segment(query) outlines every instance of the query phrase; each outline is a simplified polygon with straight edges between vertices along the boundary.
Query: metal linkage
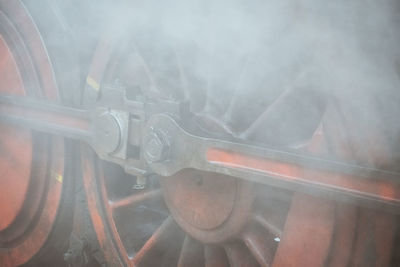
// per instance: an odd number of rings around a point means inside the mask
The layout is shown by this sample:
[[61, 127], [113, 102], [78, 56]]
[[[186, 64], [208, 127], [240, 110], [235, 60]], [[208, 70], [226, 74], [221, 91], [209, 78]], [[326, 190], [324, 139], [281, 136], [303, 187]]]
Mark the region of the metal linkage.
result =
[[[153, 173], [163, 176], [170, 176], [184, 169], [191, 168], [225, 174], [244, 179], [292, 190], [330, 197], [341, 200], [347, 200], [387, 207], [400, 211], [400, 192], [399, 188], [400, 174], [367, 167], [358, 166], [332, 159], [324, 159], [293, 151], [281, 150], [248, 144], [239, 141], [227, 141], [197, 136], [185, 131], [172, 116], [146, 110], [146, 103], [136, 103], [134, 111], [129, 111], [98, 107], [88, 110], [74, 109], [55, 104], [18, 97], [0, 96], [0, 120], [47, 133], [56, 134], [84, 141], [90, 144], [101, 158], [118, 164], [131, 174], [142, 176]], [[130, 153], [132, 149], [137, 152]]]
[[361, 204], [389, 207], [393, 210], [400, 211], [400, 174], [384, 170], [350, 164], [336, 159], [329, 159], [316, 157], [295, 151], [281, 150], [246, 144], [196, 136], [189, 133], [180, 127], [174, 119], [166, 115], [154, 115], [148, 122], [144, 131], [144, 136], [152, 136], [155, 129], [164, 134], [163, 139], [167, 140], [169, 153], [168, 159], [156, 162], [148, 162], [149, 169], [163, 176], [170, 176], [183, 169], [189, 168], [225, 174], [244, 179], [270, 185], [320, 196], [330, 197], [340, 200], [347, 200]]
[[119, 111], [100, 107], [87, 110], [69, 107], [59, 104], [31, 98], [3, 95], [0, 98], [0, 121], [41, 132], [83, 141], [91, 145], [96, 152], [100, 157], [105, 159], [114, 157], [124, 159], [126, 158], [126, 154], [128, 135], [128, 126], [129, 114], [125, 111]]
[[2, 95], [0, 98], [0, 117], [1, 121], [43, 132], [60, 135], [74, 139], [79, 139], [87, 141], [91, 139], [90, 133], [91, 129], [91, 122], [92, 114], [88, 111], [63, 106], [57, 103], [25, 97], [6, 95]]

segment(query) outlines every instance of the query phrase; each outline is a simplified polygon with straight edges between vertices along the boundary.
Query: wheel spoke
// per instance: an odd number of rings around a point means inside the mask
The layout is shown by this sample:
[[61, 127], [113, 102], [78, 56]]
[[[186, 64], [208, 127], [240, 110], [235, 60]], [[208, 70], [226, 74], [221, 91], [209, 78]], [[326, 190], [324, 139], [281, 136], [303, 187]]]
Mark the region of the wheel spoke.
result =
[[273, 221], [268, 219], [263, 215], [259, 214], [255, 214], [254, 216], [253, 214], [252, 220], [257, 223], [268, 231], [268, 232], [277, 237], [281, 237], [282, 235], [282, 231], [276, 222]]
[[224, 251], [221, 247], [217, 246], [210, 245], [206, 245], [204, 251], [205, 249], [205, 267], [228, 267], [229, 263], [226, 255]]
[[257, 194], [257, 203], [256, 201], [254, 212], [251, 218], [251, 221], [260, 226], [264, 228], [269, 233], [275, 237], [281, 237], [285, 223], [290, 204], [291, 195], [289, 196], [285, 196], [285, 192], [279, 191], [278, 192], [271, 190], [265, 190], [265, 187], [264, 190], [260, 190]]
[[290, 89], [283, 93], [274, 103], [269, 106], [267, 110], [256, 119], [248, 129], [241, 134], [242, 139], [260, 142], [265, 144], [284, 145], [289, 145], [297, 143], [311, 137], [320, 123], [322, 111], [324, 107], [323, 96], [320, 94], [311, 90], [300, 90]]
[[182, 59], [177, 51], [177, 47], [175, 46], [173, 46], [173, 52], [175, 56], [177, 63], [177, 67], [178, 71], [182, 86], [181, 85], [180, 96], [181, 100], [185, 100], [189, 99], [189, 95], [186, 78], [185, 78], [186, 76], [184, 72], [184, 68], [183, 66]]
[[171, 217], [168, 217], [161, 225], [156, 231], [147, 241], [141, 249], [137, 252], [132, 260], [133, 266], [137, 266], [142, 263], [146, 256], [147, 255], [153, 250], [157, 247], [157, 245], [165, 241], [171, 234], [175, 229], [176, 225]]
[[249, 227], [242, 235], [243, 240], [246, 245], [259, 264], [263, 267], [267, 267], [271, 265], [274, 253], [273, 244], [266, 235], [262, 234], [262, 231], [258, 231], [257, 227]]
[[151, 190], [143, 191], [115, 201], [110, 201], [110, 206], [112, 210], [118, 209], [124, 207], [134, 207], [148, 200], [161, 198], [162, 194], [162, 193], [161, 189], [154, 189], [156, 190]]
[[274, 258], [274, 266], [323, 266], [329, 252], [334, 230], [334, 211], [335, 206], [332, 201], [325, 199], [321, 199], [298, 193], [296, 193], [293, 198], [291, 207], [285, 225], [282, 237]]
[[243, 266], [250, 267], [255, 267], [259, 265], [257, 263], [248, 251], [248, 249], [242, 243], [236, 242], [234, 243], [228, 244], [224, 246], [225, 251], [230, 265], [232, 267], [239, 267]]
[[180, 254], [180, 255], [178, 263], [178, 267], [180, 267], [193, 266], [193, 267], [197, 266], [201, 267], [204, 266], [203, 247], [201, 243], [186, 235]]

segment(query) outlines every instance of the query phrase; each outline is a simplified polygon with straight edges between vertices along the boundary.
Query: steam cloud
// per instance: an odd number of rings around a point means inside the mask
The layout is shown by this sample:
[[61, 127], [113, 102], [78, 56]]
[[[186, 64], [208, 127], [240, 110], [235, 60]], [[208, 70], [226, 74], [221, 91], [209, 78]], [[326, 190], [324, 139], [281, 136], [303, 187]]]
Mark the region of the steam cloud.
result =
[[[122, 38], [133, 38], [132, 50], [137, 50], [153, 76], [146, 86], [168, 98], [190, 99], [193, 112], [207, 114], [229, 126], [233, 132], [243, 136], [253, 136], [256, 141], [268, 140], [268, 136], [283, 136], [289, 132], [292, 136], [283, 137], [280, 143], [288, 145], [303, 140], [305, 136], [296, 137], [304, 127], [315, 124], [315, 108], [313, 102], [320, 102], [320, 95], [329, 102], [324, 119], [327, 130], [335, 132], [331, 113], [338, 113], [340, 124], [347, 130], [345, 143], [351, 144], [354, 155], [362, 161], [375, 164], [385, 153], [392, 163], [397, 157], [400, 129], [398, 118], [400, 111], [400, 63], [399, 2], [395, 0], [370, 1], [366, 0], [321, 2], [316, 0], [270, 1], [253, 0], [245, 1], [226, 1], [169, 0], [163, 1], [148, 0], [144, 1], [97, 2], [79, 1], [79, 5], [64, 3], [62, 12], [67, 18], [71, 31], [75, 34], [78, 48], [87, 47], [94, 48], [96, 42], [107, 28], [115, 28], [115, 42]], [[296, 101], [289, 101], [285, 110], [279, 108], [271, 111], [271, 106], [280, 95], [291, 91], [299, 91], [305, 101], [301, 106], [310, 106], [309, 110], [296, 108]], [[245, 132], [258, 120], [259, 127], [251, 134]], [[91, 52], [87, 50], [82, 53], [90, 63]], [[79, 8], [85, 10], [79, 19], [76, 15]], [[92, 33], [94, 41], [88, 46], [88, 38]], [[294, 114], [291, 118], [281, 114]], [[263, 113], [268, 119], [263, 122]], [[127, 55], [127, 60], [135, 61]]]

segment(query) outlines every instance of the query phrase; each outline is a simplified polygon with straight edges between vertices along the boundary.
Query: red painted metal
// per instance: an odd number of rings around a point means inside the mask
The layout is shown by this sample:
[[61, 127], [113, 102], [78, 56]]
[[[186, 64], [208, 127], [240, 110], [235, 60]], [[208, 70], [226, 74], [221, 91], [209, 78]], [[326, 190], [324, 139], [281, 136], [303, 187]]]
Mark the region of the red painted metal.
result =
[[283, 235], [275, 257], [273, 266], [308, 266], [312, 267], [323, 266], [329, 252], [329, 248], [333, 238], [334, 220], [334, 204], [332, 201], [315, 198], [301, 194], [296, 194], [292, 200], [292, 205], [283, 231]]
[[[0, 224], [0, 265], [5, 267], [19, 265], [25, 263], [34, 257], [45, 244], [54, 226], [62, 195], [64, 166], [64, 148], [62, 139], [54, 138], [45, 138], [20, 129], [9, 126], [0, 125], [0, 143], [1, 147], [0, 164], [1, 175], [0, 180], [0, 205], [1, 209]], [[58, 97], [57, 88], [48, 56], [36, 27], [24, 6], [18, 1], [0, 1], [0, 6], [2, 23], [1, 27], [7, 28], [6, 34], [0, 36], [0, 92], [18, 95], [32, 94], [54, 100]], [[29, 88], [36, 88], [38, 91], [26, 90], [25, 85], [29, 82]], [[29, 39], [29, 44], [23, 41]]]
[[[120, 257], [120, 253], [122, 254], [125, 250], [120, 239], [114, 240], [115, 233], [115, 226], [113, 226], [111, 230], [106, 219], [105, 219], [108, 213], [104, 208], [103, 196], [98, 191], [101, 186], [100, 182], [96, 177], [96, 172], [95, 168], [94, 155], [90, 148], [86, 147], [83, 144], [81, 151], [81, 157], [83, 176], [83, 180], [88, 208], [94, 230], [95, 230], [97, 241], [108, 264], [115, 266], [123, 266]], [[130, 262], [130, 260], [127, 253], [123, 254], [125, 262]], [[114, 245], [116, 240], [117, 246]]]
[[[339, 219], [339, 230], [336, 231], [341, 234], [341, 242], [337, 242], [335, 253], [331, 258], [331, 266], [340, 266], [340, 259], [348, 259], [347, 266], [390, 266], [390, 262], [393, 252], [393, 247], [394, 237], [397, 230], [396, 217], [395, 215], [374, 209], [375, 210], [359, 207], [353, 207], [349, 206], [337, 208], [337, 215]], [[343, 116], [343, 111], [339, 108], [346, 108], [347, 104], [342, 101], [340, 105], [331, 106], [326, 113], [324, 121], [324, 126], [326, 134], [326, 141], [331, 144], [331, 153], [334, 153], [346, 159], [355, 159], [357, 162], [368, 163], [374, 166], [384, 166], [388, 168], [393, 168], [394, 163], [390, 151], [391, 151], [382, 129], [373, 124], [378, 122], [362, 124], [362, 122], [353, 120], [358, 116]], [[375, 190], [381, 194], [387, 196], [391, 195], [397, 198], [398, 194], [398, 187], [391, 184], [379, 184], [375, 186]], [[352, 251], [351, 255], [345, 250], [352, 247]], [[353, 234], [349, 235], [350, 229], [354, 229]]]
[[[190, 263], [194, 266], [204, 266], [206, 263], [210, 265], [219, 262], [226, 264], [234, 259], [237, 252], [231, 252], [230, 247], [245, 247], [244, 253], [248, 259], [244, 258], [240, 262], [254, 264], [258, 261], [264, 265], [271, 262], [277, 244], [274, 240], [276, 230], [269, 228], [273, 224], [277, 228], [282, 229], [285, 214], [283, 210], [276, 223], [259, 224], [259, 220], [254, 220], [252, 215], [256, 210], [258, 215], [269, 221], [268, 215], [276, 216], [270, 209], [263, 208], [263, 201], [258, 201], [259, 205], [253, 205], [256, 195], [264, 198], [263, 194], [257, 194], [257, 190], [250, 183], [227, 176], [217, 177], [212, 174], [191, 170], [187, 170], [174, 177], [164, 178], [161, 189], [172, 216], [166, 219], [160, 226], [132, 257], [132, 253], [127, 248], [121, 235], [120, 222], [127, 222], [129, 215], [135, 208], [145, 204], [150, 201], [154, 203], [160, 203], [160, 189], [149, 189], [120, 198], [110, 197], [105, 180], [112, 178], [105, 176], [102, 163], [95, 160], [94, 154], [87, 149], [82, 149], [82, 159], [84, 171], [84, 181], [91, 218], [99, 242], [107, 262], [120, 266], [122, 261], [129, 266], [151, 266], [153, 255], [157, 255], [162, 259], [170, 246], [183, 246], [180, 252], [175, 250], [174, 255], [179, 256], [178, 266], [186, 266]], [[182, 230], [191, 236], [190, 242], [181, 240]], [[223, 193], [228, 183], [233, 190]], [[233, 241], [243, 245], [229, 244]], [[266, 247], [271, 252], [265, 253]], [[257, 255], [255, 260], [252, 255]], [[209, 254], [210, 258], [204, 256]]]
[[[298, 193], [284, 192], [274, 188], [265, 190], [261, 186], [229, 176], [192, 170], [184, 170], [171, 177], [162, 178], [159, 187], [114, 196], [110, 189], [103, 164], [89, 148], [82, 145], [81, 154], [84, 187], [90, 216], [101, 251], [110, 266], [160, 266], [158, 259], [163, 259], [166, 266], [325, 266], [329, 267], [350, 266], [389, 266], [398, 224], [395, 215]], [[54, 227], [62, 198], [65, 148], [62, 139], [52, 137], [44, 139], [39, 135], [10, 126], [0, 125], [0, 209], [0, 266], [8, 267], [23, 264], [34, 258], [46, 243]], [[0, 92], [18, 95], [31, 94], [55, 101], [58, 97], [58, 92], [51, 65], [39, 34], [30, 16], [19, 1], [0, 0], [1, 16], [7, 17], [3, 24], [9, 26], [12, 37], [0, 35]], [[378, 181], [379, 176], [371, 180], [360, 179], [319, 170], [305, 170], [298, 166], [213, 148], [207, 151], [207, 160], [216, 164], [265, 172], [278, 179], [312, 185], [318, 184], [333, 189], [339, 189], [388, 202], [400, 202], [400, 191], [396, 183]], [[345, 159], [350, 159], [379, 166], [390, 166], [390, 149], [379, 127], [366, 128], [367, 136], [358, 141], [357, 123], [346, 117], [336, 116], [342, 112], [335, 107], [328, 109], [324, 123], [330, 150], [325, 143], [324, 136], [318, 130], [308, 149], [316, 153], [333, 153]], [[124, 242], [122, 228], [119, 222], [149, 201], [168, 216], [151, 234], [133, 253]], [[87, 80], [86, 90], [99, 91], [100, 83], [112, 81], [118, 62], [112, 60], [114, 45], [118, 43], [117, 34], [112, 33], [113, 38], [105, 37], [96, 50]], [[62, 120], [64, 124], [73, 127], [89, 128], [85, 121], [70, 121], [65, 117], [54, 117], [48, 114], [30, 112], [26, 115], [52, 122]], [[26, 40], [29, 53], [20, 58], [12, 48], [13, 43]], [[26, 91], [24, 78], [31, 75], [30, 82], [37, 85], [37, 92]], [[287, 203], [273, 202], [273, 191], [277, 191]], [[19, 111], [15, 106], [2, 107], [0, 112]], [[139, 76], [151, 76], [144, 66]], [[127, 66], [124, 75], [132, 75], [133, 71]]]
[[[0, 216], [0, 230], [3, 230], [11, 224], [21, 209], [28, 189], [31, 164], [32, 149], [31, 136], [28, 130], [16, 129], [12, 126], [0, 125], [0, 138], [2, 146], [0, 158], [0, 166], [2, 179], [0, 179], [0, 203], [2, 203], [2, 216]], [[16, 64], [8, 47], [3, 38], [0, 35], [0, 58], [2, 59], [0, 69], [0, 92], [9, 94], [24, 95], [23, 83], [20, 77]], [[14, 168], [16, 164], [19, 168]]]
[[165, 193], [171, 208], [174, 208], [179, 215], [183, 220], [197, 228], [207, 230], [215, 229], [225, 222], [233, 210], [235, 203], [236, 193], [238, 189], [235, 179], [231, 177], [222, 175], [215, 175], [188, 170], [185, 170], [180, 174], [169, 179], [164, 184]]
[[221, 243], [239, 234], [247, 222], [251, 214], [255, 195], [254, 189], [252, 183], [244, 181], [228, 176], [192, 170], [184, 170], [176, 175], [162, 180], [161, 182], [165, 200], [171, 214], [180, 226], [189, 234], [199, 240], [205, 243]]
[[333, 189], [337, 188], [348, 191], [350, 193], [355, 193], [366, 196], [391, 202], [400, 202], [400, 192], [397, 184], [379, 180], [379, 178], [367, 180], [360, 178], [355, 178], [350, 175], [339, 174], [332, 172], [313, 170], [307, 170], [297, 165], [270, 160], [266, 159], [237, 153], [225, 150], [214, 148], [207, 150], [207, 160], [215, 164], [223, 165], [238, 168], [255, 170], [269, 174], [273, 177], [281, 180], [297, 182], [310, 185], [315, 184]]
[[45, 123], [53, 124], [62, 127], [67, 127], [76, 130], [85, 131], [89, 131], [91, 126], [90, 122], [88, 120], [81, 118], [77, 118], [63, 114], [53, 113], [32, 108], [13, 106], [15, 105], [2, 104], [0, 107], [0, 112], [5, 113], [12, 114], [16, 116], [21, 116], [27, 119], [31, 119], [37, 121], [41, 121]]

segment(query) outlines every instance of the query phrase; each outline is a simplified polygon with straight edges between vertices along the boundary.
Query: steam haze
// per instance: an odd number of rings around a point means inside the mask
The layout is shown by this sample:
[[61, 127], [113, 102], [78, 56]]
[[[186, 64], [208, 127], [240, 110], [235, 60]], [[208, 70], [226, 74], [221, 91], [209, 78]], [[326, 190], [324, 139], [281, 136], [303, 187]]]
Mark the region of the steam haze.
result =
[[[166, 266], [190, 266], [184, 260], [200, 260], [201, 266], [216, 264], [256, 266], [287, 265], [278, 262], [309, 262], [315, 265], [332, 266], [345, 262], [350, 266], [378, 265], [391, 257], [399, 262], [399, 250], [398, 215], [385, 210], [398, 212], [398, 183], [375, 176], [384, 172], [344, 165], [348, 163], [400, 172], [400, 0], [346, 0], [328, 1], [306, 0], [138, 0], [111, 1], [107, 0], [22, 0], [41, 34], [37, 39], [26, 39], [19, 48], [42, 42], [40, 57], [27, 60], [33, 76], [44, 73], [34, 81], [38, 89], [50, 81], [52, 92], [65, 105], [89, 110], [88, 118], [68, 120], [67, 116], [60, 116], [61, 126], [69, 127], [79, 123], [87, 141], [98, 154], [69, 140], [43, 140], [34, 134], [32, 154], [25, 169], [19, 167], [20, 157], [32, 152], [16, 145], [15, 160], [9, 161], [10, 169], [27, 172], [26, 190], [13, 182], [19, 181], [5, 171], [2, 179], [15, 186], [2, 186], [5, 192], [25, 195], [9, 199], [11, 204], [20, 198], [24, 206], [20, 206], [4, 232], [6, 260], [13, 255], [8, 250], [24, 248], [22, 242], [33, 244], [29, 235], [42, 231], [43, 245], [51, 247], [53, 240], [62, 243], [57, 231], [69, 223], [60, 257], [62, 264], [74, 265], [72, 261], [90, 259], [111, 265]], [[169, 126], [162, 116], [149, 120], [156, 113], [168, 114], [189, 134], [219, 139], [208, 142], [190, 137]], [[302, 165], [308, 154], [315, 156], [314, 166]], [[32, 245], [34, 258], [52, 254], [43, 252]], [[3, 158], [8, 160], [9, 144], [4, 141]], [[276, 158], [261, 147], [280, 150]], [[327, 158], [345, 161], [342, 165], [323, 160]], [[304, 155], [283, 157], [293, 150]], [[32, 199], [32, 213], [24, 203]], [[229, 148], [228, 141], [241, 143]], [[6, 141], [19, 139], [10, 134]], [[13, 86], [4, 81], [4, 88]]]
[[[330, 104], [332, 100], [339, 105], [344, 117], [350, 121], [345, 126], [358, 140], [351, 140], [360, 148], [362, 143], [379, 142], [376, 135], [387, 136], [390, 144], [382, 145], [390, 150], [398, 143], [399, 131], [399, 68], [400, 52], [398, 48], [399, 41], [399, 1], [345, 1], [323, 2], [311, 0], [297, 1], [161, 1], [144, 1], [132, 3], [129, 8], [123, 7], [124, 12], [129, 12], [131, 20], [128, 24], [133, 27], [132, 36], [154, 75], [157, 89], [176, 98], [190, 98], [194, 111], [210, 114], [227, 123], [235, 132], [244, 132], [284, 91], [305, 90], [304, 98], [308, 98], [310, 90], [327, 96]], [[300, 124], [308, 119], [307, 111], [302, 110], [300, 115], [285, 123], [275, 114], [276, 120], [263, 124], [279, 125], [276, 134], [273, 129], [259, 129], [261, 140], [266, 130], [276, 137], [286, 132], [296, 132], [301, 126], [287, 125], [294, 122]], [[299, 113], [291, 102], [285, 112]]]
[[[190, 99], [192, 111], [210, 116], [226, 125], [234, 135], [259, 142], [290, 146], [308, 139], [319, 123], [323, 113], [327, 131], [335, 132], [331, 117], [342, 116], [339, 120], [346, 130], [344, 143], [351, 143], [355, 154], [364, 162], [374, 164], [377, 160], [372, 154], [389, 154], [387, 161], [392, 161], [397, 157], [400, 132], [399, 113], [400, 93], [399, 75], [400, 69], [399, 2], [394, 0], [370, 1], [366, 0], [322, 2], [313, 0], [279, 1], [227, 1], [223, 0], [213, 1], [174, 0], [160, 1], [118, 1], [117, 3], [99, 1], [96, 5], [89, 1], [64, 3], [61, 12], [67, 17], [66, 27], [74, 33], [81, 58], [88, 66], [97, 42], [109, 28], [116, 34], [110, 37], [110, 42], [122, 43], [123, 39], [131, 39], [131, 49], [138, 53], [153, 77], [139, 86], [145, 91], [154, 91], [166, 98]], [[281, 101], [281, 107], [274, 102], [284, 93], [295, 92], [290, 100]], [[365, 151], [366, 144], [383, 148], [381, 152]], [[130, 79], [143, 80], [143, 75], [132, 74]], [[135, 62], [137, 58], [126, 55], [126, 61]], [[81, 73], [86, 73], [85, 64], [81, 64]], [[328, 108], [325, 114], [325, 103]]]

